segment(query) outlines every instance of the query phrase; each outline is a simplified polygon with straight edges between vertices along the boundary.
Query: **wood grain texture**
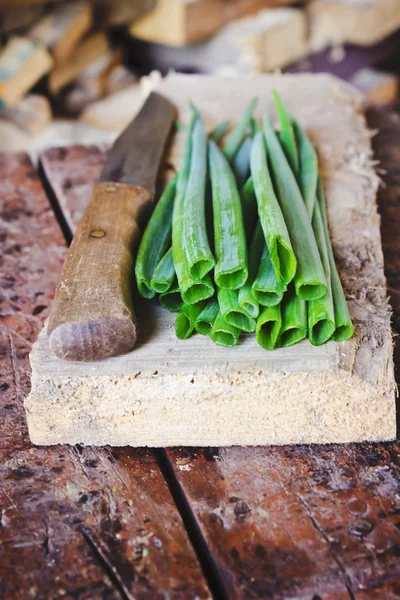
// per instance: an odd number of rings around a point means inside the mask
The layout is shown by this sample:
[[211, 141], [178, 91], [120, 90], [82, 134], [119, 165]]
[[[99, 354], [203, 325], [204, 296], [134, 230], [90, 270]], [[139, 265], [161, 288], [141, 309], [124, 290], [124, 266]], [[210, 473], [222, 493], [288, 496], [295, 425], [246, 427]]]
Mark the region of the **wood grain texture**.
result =
[[30, 445], [22, 403], [30, 387], [29, 350], [47, 316], [65, 253], [64, 240], [29, 158], [25, 154], [11, 155], [0, 155], [0, 255], [1, 265], [0, 324], [0, 416], [1, 428], [0, 453], [0, 597], [5, 600], [32, 598], [46, 600], [60, 597], [87, 600], [165, 599], [210, 598], [209, 592], [175, 506], [152, 454], [146, 451], [100, 449], [73, 447], [38, 448]]
[[136, 320], [132, 297], [133, 256], [140, 239], [139, 223], [143, 214], [151, 206], [152, 199], [148, 191], [138, 186], [104, 182], [96, 186], [69, 249], [51, 310], [48, 329], [50, 350], [64, 360], [92, 361], [130, 352], [136, 341]]
[[[221, 79], [209, 77], [173, 75], [163, 81], [159, 91], [173, 101], [184, 123], [188, 117], [187, 97], [193, 98], [210, 128], [225, 117], [236, 119], [253, 96], [259, 96], [258, 118], [265, 109], [273, 113], [271, 89], [275, 87], [315, 142], [320, 154], [327, 194], [331, 231], [338, 264], [356, 331], [354, 339], [339, 345], [331, 343], [315, 349], [307, 342], [289, 349], [266, 352], [259, 348], [253, 337], [243, 337], [243, 342], [231, 351], [216, 347], [206, 338], [195, 336], [185, 341], [176, 340], [173, 329], [174, 316], [146, 302], [138, 320], [142, 327], [137, 348], [126, 356], [92, 364], [90, 370], [76, 363], [57, 360], [49, 352], [44, 335], [40, 338], [32, 356], [34, 369], [32, 393], [27, 401], [32, 439], [37, 443], [58, 443], [62, 442], [125, 445], [215, 445], [337, 442], [392, 439], [395, 435], [394, 385], [391, 334], [375, 195], [378, 182], [371, 159], [370, 136], [361, 113], [359, 96], [347, 86], [328, 76], [297, 76]], [[167, 160], [172, 167], [178, 168], [183, 136], [178, 132]], [[113, 401], [115, 385], [118, 385], [118, 412]], [[56, 182], [59, 177], [58, 170], [50, 176]]]
[[371, 589], [387, 600], [397, 598], [400, 590], [399, 552], [400, 548], [400, 504], [397, 492], [400, 475], [400, 445], [366, 445], [265, 448], [241, 448], [197, 450], [167, 450], [177, 477], [217, 563], [230, 599], [252, 600], [256, 599], [367, 598]]
[[399, 234], [400, 218], [400, 113], [397, 107], [397, 110], [379, 109], [370, 109], [367, 114], [369, 125], [377, 134], [371, 139], [376, 156], [379, 161], [378, 171], [382, 181], [382, 185], [378, 195], [378, 201], [382, 222], [382, 244], [385, 260], [385, 272], [388, 283], [388, 292], [394, 312], [392, 322], [393, 326], [398, 333], [400, 332], [400, 239]]
[[[40, 155], [40, 164], [46, 180], [51, 187], [52, 195], [60, 207], [62, 215], [69, 229], [74, 233], [80, 221], [89, 200], [95, 183], [99, 178], [104, 165], [109, 148], [108, 144], [82, 146], [78, 145], [71, 145], [67, 147], [45, 149]], [[58, 175], [52, 178], [53, 173]]]

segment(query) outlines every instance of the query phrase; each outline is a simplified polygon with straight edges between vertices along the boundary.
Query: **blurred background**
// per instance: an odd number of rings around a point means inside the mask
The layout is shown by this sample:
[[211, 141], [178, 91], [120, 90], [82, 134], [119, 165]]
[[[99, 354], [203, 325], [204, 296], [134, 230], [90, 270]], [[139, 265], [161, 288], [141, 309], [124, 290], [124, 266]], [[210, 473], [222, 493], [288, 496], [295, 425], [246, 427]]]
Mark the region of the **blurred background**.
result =
[[400, 61], [400, 0], [217, 0], [106, 0], [45, 2], [41, 0], [0, 0], [0, 151], [28, 150], [34, 156], [45, 146], [111, 141], [132, 118], [153, 86], [171, 70], [189, 73], [210, 73], [229, 78], [240, 73], [252, 74], [276, 72], [326, 72], [338, 75], [362, 91], [366, 104], [378, 105], [398, 102], [399, 93]]

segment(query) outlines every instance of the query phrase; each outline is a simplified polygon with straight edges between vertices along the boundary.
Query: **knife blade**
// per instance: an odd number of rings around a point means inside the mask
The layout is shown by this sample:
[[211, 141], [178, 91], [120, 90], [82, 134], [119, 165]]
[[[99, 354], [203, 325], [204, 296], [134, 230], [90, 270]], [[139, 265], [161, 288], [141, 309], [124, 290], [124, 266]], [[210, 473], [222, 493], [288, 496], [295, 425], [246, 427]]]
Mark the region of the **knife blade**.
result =
[[106, 163], [69, 248], [51, 309], [47, 330], [50, 349], [59, 357], [65, 360], [84, 361], [99, 360], [129, 352], [133, 347], [137, 337], [136, 320], [132, 297], [133, 256], [141, 235], [140, 228], [153, 204], [156, 180], [161, 160], [176, 113], [174, 106], [165, 97], [153, 92], [145, 102], [140, 112], [114, 143], [109, 153]]

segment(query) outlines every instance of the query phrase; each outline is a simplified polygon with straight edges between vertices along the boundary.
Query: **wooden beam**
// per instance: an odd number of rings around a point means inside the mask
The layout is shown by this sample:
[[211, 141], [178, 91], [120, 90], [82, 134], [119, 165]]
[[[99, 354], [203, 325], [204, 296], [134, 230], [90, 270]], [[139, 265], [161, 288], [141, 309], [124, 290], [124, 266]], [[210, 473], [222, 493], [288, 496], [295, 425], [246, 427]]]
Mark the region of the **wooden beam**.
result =
[[265, 8], [294, 4], [292, 0], [199, 0], [192, 2], [177, 0], [158, 0], [155, 8], [150, 12], [135, 20], [130, 27], [131, 35], [140, 39], [157, 43], [181, 46], [197, 42], [216, 33], [223, 25], [231, 21], [254, 13]]

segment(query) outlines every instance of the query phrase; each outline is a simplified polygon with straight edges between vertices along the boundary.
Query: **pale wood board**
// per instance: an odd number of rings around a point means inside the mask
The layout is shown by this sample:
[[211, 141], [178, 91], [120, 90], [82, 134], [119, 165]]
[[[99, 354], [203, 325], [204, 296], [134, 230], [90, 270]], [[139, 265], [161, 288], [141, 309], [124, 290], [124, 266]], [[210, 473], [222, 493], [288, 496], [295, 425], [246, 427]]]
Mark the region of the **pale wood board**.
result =
[[[197, 336], [187, 341], [179, 341], [174, 338], [173, 316], [147, 303], [137, 311], [142, 330], [138, 346], [126, 356], [90, 364], [69, 363], [56, 359], [49, 353], [45, 330], [41, 335], [32, 353], [32, 391], [26, 402], [27, 418], [32, 441], [41, 444], [70, 443], [148, 446], [320, 443], [394, 439], [395, 433], [395, 401], [389, 307], [387, 301], [376, 199], [378, 179], [373, 169], [370, 138], [361, 109], [361, 96], [350, 87], [327, 75], [262, 76], [227, 79], [199, 76], [170, 75], [159, 87], [177, 106], [180, 120], [186, 121], [188, 114], [187, 100], [191, 98], [200, 109], [209, 127], [226, 118], [236, 120], [249, 100], [256, 94], [259, 98], [257, 117], [267, 110], [274, 115], [270, 90], [275, 88], [315, 142], [320, 156], [327, 195], [332, 238], [340, 272], [356, 329], [355, 337], [348, 342], [313, 348], [307, 341], [288, 350], [267, 352], [258, 347], [253, 337], [245, 337], [237, 348], [227, 350], [214, 346], [209, 339]], [[178, 167], [183, 134], [177, 133], [168, 160]]]

